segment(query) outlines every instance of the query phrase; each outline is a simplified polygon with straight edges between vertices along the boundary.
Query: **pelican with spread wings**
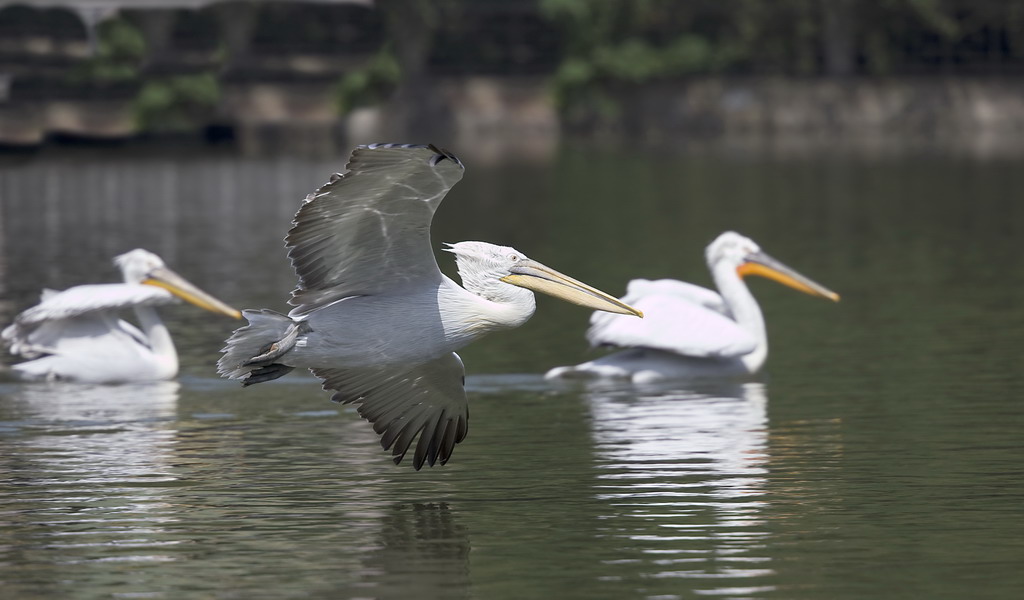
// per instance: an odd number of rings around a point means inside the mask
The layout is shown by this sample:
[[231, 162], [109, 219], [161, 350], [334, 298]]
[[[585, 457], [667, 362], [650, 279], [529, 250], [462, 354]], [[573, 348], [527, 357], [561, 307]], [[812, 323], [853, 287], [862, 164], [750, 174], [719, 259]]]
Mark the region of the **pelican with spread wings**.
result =
[[838, 301], [840, 296], [767, 255], [754, 241], [735, 232], [724, 232], [706, 248], [705, 257], [719, 292], [676, 280], [631, 280], [622, 301], [635, 306], [646, 314], [643, 320], [630, 320], [595, 311], [587, 337], [592, 346], [611, 346], [625, 349], [579, 365], [556, 367], [545, 374], [548, 379], [600, 378], [629, 379], [637, 383], [665, 379], [752, 375], [764, 364], [768, 350], [765, 322], [759, 306], [744, 281], [744, 277], [754, 275], [768, 278], [808, 294]]
[[[183, 300], [207, 310], [236, 318], [241, 318], [240, 312], [201, 290], [168, 268], [160, 257], [144, 249], [136, 249], [114, 258], [115, 265], [122, 271], [124, 283], [79, 285], [62, 291], [44, 290], [39, 304], [23, 311], [0, 335], [11, 354], [32, 359], [12, 366], [14, 373], [24, 380], [58, 380], [88, 383], [118, 383], [153, 381], [171, 379], [178, 374], [178, 356], [169, 331], [158, 315], [156, 307]], [[119, 312], [133, 308], [139, 327], [119, 318]]]
[[535, 290], [593, 309], [640, 316], [640, 312], [605, 293], [558, 272], [509, 247], [474, 241], [450, 244], [447, 250], [454, 253], [463, 288], [440, 272], [430, 244], [430, 223], [439, 203], [464, 174], [463, 164], [455, 155], [430, 145], [376, 144], [355, 148], [343, 174], [336, 174], [303, 202], [285, 239], [289, 257], [300, 281], [289, 302], [294, 307], [287, 316], [267, 309], [242, 311], [250, 324], [233, 332], [218, 364], [220, 374], [248, 385], [275, 379], [298, 367], [310, 369], [337, 402], [356, 404], [360, 415], [371, 422], [385, 450], [390, 449], [397, 465], [418, 436], [412, 466], [445, 464], [468, 431], [468, 404], [464, 386], [464, 365], [455, 351], [490, 332], [522, 326], [535, 312]]

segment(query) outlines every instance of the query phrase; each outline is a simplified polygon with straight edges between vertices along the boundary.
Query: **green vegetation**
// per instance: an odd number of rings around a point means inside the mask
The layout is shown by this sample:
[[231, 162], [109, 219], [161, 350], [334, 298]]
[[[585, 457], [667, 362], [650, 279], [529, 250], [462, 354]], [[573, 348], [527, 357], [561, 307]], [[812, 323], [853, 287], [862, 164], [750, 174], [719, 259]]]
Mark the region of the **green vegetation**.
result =
[[1016, 74], [1024, 63], [1024, 2], [1000, 2], [991, 0], [691, 0], [539, 0], [542, 15], [560, 29], [566, 48], [552, 80], [558, 105], [570, 115], [575, 111], [607, 115], [615, 111], [611, 97], [629, 87], [702, 75], [742, 75], [829, 76], [991, 72], [1003, 69]]
[[338, 108], [341, 114], [346, 114], [359, 107], [376, 105], [387, 99], [392, 93], [401, 79], [401, 70], [393, 53], [389, 48], [385, 47], [374, 56], [365, 67], [346, 74], [338, 84], [336, 91]]
[[150, 132], [178, 132], [193, 131], [210, 121], [210, 117], [216, 109], [220, 96], [218, 79], [211, 73], [200, 73], [174, 76], [148, 81], [144, 84], [135, 101], [135, 113], [136, 121], [141, 131]]
[[84, 87], [135, 84], [129, 91], [135, 93], [134, 106], [135, 119], [140, 132], [172, 132], [193, 131], [208, 123], [218, 103], [220, 94], [218, 78], [214, 73], [196, 73], [157, 77], [144, 77], [142, 66], [146, 56], [146, 45], [144, 37], [137, 27], [124, 18], [113, 18], [100, 24], [96, 33], [96, 47], [94, 55], [74, 67], [68, 75], [68, 83]]
[[702, 74], [719, 73], [737, 69], [749, 54], [751, 28], [742, 17], [729, 14], [728, 7], [717, 7], [705, 2], [674, 2], [670, 0], [540, 0], [541, 13], [561, 29], [566, 45], [565, 54], [551, 81], [556, 102], [570, 122], [583, 120], [595, 116], [600, 119], [615, 119], [618, 115], [618, 106], [613, 93], [632, 86]]
[[93, 56], [76, 65], [68, 75], [69, 82], [76, 84], [94, 84], [98, 85], [138, 81], [140, 66], [145, 54], [145, 41], [138, 29], [122, 18], [114, 18], [103, 22], [97, 28], [96, 48]]
[[[73, 92], [91, 94], [98, 88], [122, 94], [137, 93], [137, 118], [143, 130], [170, 131], [185, 129], [211, 115], [219, 99], [220, 76], [243, 70], [246, 77], [259, 76], [262, 57], [293, 54], [340, 58], [338, 64], [350, 64], [369, 57], [365, 65], [342, 76], [335, 90], [340, 114], [393, 98], [418, 110], [433, 110], [422, 99], [437, 76], [522, 75], [547, 78], [566, 123], [589, 125], [617, 119], [623, 98], [645, 87], [700, 77], [777, 76], [802, 78], [994, 74], [1016, 76], [1024, 66], [1024, 0], [415, 0], [378, 0], [371, 6], [289, 3], [221, 4], [199, 11], [177, 11], [150, 49], [140, 28], [160, 22], [118, 15], [96, 29], [92, 56], [81, 59], [81, 44], [86, 34], [81, 20], [66, 10], [38, 10], [15, 6], [0, 10], [0, 39], [21, 39], [22, 48], [32, 47], [36, 38], [75, 42], [77, 49], [67, 70], [38, 77], [41, 86], [67, 86]], [[177, 61], [176, 48], [195, 53], [207, 52], [205, 62]], [[271, 67], [270, 76], [303, 78], [304, 72]], [[52, 55], [38, 58], [49, 67]]]

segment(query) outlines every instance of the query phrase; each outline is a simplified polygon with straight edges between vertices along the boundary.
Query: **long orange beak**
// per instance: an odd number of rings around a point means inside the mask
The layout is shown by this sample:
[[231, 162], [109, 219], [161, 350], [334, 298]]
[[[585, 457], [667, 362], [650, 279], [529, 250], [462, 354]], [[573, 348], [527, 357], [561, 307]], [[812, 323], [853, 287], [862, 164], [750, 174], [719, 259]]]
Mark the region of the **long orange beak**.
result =
[[822, 297], [838, 302], [840, 298], [838, 294], [806, 277], [762, 252], [750, 254], [744, 263], [737, 267], [737, 272], [742, 278], [750, 275], [759, 276], [773, 280], [792, 288], [810, 295]]

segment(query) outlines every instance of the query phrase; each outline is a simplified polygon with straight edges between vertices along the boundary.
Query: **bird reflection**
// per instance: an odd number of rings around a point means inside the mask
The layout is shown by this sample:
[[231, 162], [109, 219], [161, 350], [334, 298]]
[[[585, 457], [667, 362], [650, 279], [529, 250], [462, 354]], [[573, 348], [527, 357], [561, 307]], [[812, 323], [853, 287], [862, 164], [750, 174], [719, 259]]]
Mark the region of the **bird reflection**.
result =
[[767, 391], [762, 383], [723, 383], [688, 389], [650, 387], [593, 387], [585, 394], [593, 421], [593, 435], [600, 473], [596, 486], [598, 496], [609, 508], [605, 535], [623, 538], [622, 542], [639, 552], [647, 575], [653, 578], [696, 577], [728, 577], [733, 588], [737, 578], [759, 577], [773, 573], [762, 564], [768, 560], [761, 549], [766, 532], [762, 513], [766, 507], [767, 443]]
[[173, 426], [179, 394], [179, 383], [172, 381], [117, 386], [62, 383], [3, 386], [5, 401], [0, 407], [0, 418], [11, 431], [7, 455], [2, 459], [6, 481], [17, 490], [19, 501], [39, 509], [13, 512], [4, 533], [13, 547], [33, 547], [45, 545], [52, 554], [48, 560], [34, 562], [34, 569], [54, 569], [55, 582], [64, 576], [64, 565], [116, 556], [129, 563], [174, 560], [168, 546], [185, 542], [171, 537], [164, 525], [173, 520], [166, 511], [168, 482], [174, 480], [171, 453], [175, 432]]
[[176, 380], [115, 386], [56, 383], [12, 386], [15, 390], [7, 396], [10, 400], [8, 422], [19, 428], [29, 429], [34, 433], [20, 438], [23, 447], [21, 453], [36, 462], [33, 470], [25, 472], [45, 478], [65, 477], [79, 485], [95, 482], [126, 482], [138, 477], [145, 477], [147, 481], [169, 472], [167, 455], [176, 431], [161, 424], [175, 420], [180, 387]]
[[369, 587], [368, 596], [380, 599], [394, 598], [445, 599], [470, 597], [470, 570], [469, 565], [470, 543], [468, 530], [458, 522], [457, 514], [446, 502], [434, 503], [403, 503], [392, 505], [381, 521], [380, 545], [363, 560], [364, 574], [362, 585]]

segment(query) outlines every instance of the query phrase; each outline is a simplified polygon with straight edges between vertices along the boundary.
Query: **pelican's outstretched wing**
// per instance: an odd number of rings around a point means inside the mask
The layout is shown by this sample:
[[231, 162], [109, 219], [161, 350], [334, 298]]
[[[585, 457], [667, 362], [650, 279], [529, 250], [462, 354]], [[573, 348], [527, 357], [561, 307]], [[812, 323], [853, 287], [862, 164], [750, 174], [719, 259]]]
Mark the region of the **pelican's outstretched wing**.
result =
[[[122, 284], [95, 284], [76, 286], [60, 292], [45, 289], [39, 304], [23, 311], [0, 335], [14, 354], [23, 354], [22, 347], [29, 348], [41, 345], [49, 347], [50, 342], [40, 339], [34, 339], [33, 333], [48, 324], [58, 328], [64, 327], [54, 322], [63, 321], [106, 313], [111, 313], [136, 306], [158, 306], [176, 302], [176, 298], [166, 289], [150, 285], [120, 283]], [[110, 320], [110, 328], [117, 319], [103, 318], [89, 318], [88, 323], [100, 326]], [[53, 331], [45, 338], [56, 337], [57, 331]]]
[[385, 144], [356, 147], [346, 167], [348, 172], [332, 176], [330, 181], [308, 196], [295, 216], [286, 240], [288, 255], [300, 280], [289, 302], [296, 307], [291, 316], [301, 315], [335, 300], [349, 296], [374, 294], [441, 277], [430, 244], [429, 228], [435, 210], [451, 187], [462, 178], [464, 169], [457, 157], [433, 146]]
[[311, 369], [314, 375], [324, 380], [324, 390], [336, 391], [331, 400], [343, 403], [356, 403], [359, 414], [372, 423], [374, 430], [381, 435], [381, 444], [385, 450], [391, 449], [396, 465], [402, 460], [418, 433], [419, 438], [414, 455], [414, 468], [419, 470], [425, 462], [431, 466], [438, 462], [443, 465], [448, 461], [456, 444], [464, 440], [468, 431], [468, 402], [464, 388], [464, 365], [457, 354], [451, 353], [400, 374], [376, 369]]
[[643, 319], [628, 319], [611, 313], [595, 312], [591, 319], [591, 326], [586, 336], [592, 345], [610, 345], [622, 347], [642, 347], [663, 350], [685, 356], [704, 357], [736, 357], [752, 352], [756, 346], [756, 340], [725, 314], [727, 310], [718, 294], [704, 288], [672, 280], [647, 281], [637, 280], [630, 283], [629, 292], [622, 300], [645, 313]]

